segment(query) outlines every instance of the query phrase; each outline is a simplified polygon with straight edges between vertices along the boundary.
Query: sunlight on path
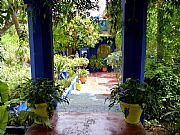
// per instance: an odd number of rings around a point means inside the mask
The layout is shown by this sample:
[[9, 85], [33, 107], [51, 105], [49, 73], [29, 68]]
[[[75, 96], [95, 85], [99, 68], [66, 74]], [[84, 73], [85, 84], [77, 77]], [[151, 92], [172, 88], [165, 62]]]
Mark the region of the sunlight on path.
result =
[[75, 91], [77, 90], [72, 91], [72, 94], [89, 93], [94, 94], [104, 94], [109, 95], [111, 93], [111, 89], [116, 83], [117, 85], [117, 80], [116, 75], [115, 73], [101, 72], [97, 73], [91, 73], [88, 77], [86, 84], [81, 84], [81, 91]]
[[80, 91], [74, 90], [73, 89], [71, 93], [68, 97], [70, 103], [69, 105], [65, 104], [58, 104], [57, 109], [58, 112], [120, 112], [120, 108], [118, 104], [113, 107], [110, 110], [108, 106], [109, 104], [109, 102], [108, 101], [104, 102], [107, 97], [111, 92], [111, 88], [116, 84], [117, 84], [116, 74], [114, 73], [101, 72], [99, 73], [94, 73], [90, 74], [87, 80], [86, 84], [81, 84], [81, 89]]

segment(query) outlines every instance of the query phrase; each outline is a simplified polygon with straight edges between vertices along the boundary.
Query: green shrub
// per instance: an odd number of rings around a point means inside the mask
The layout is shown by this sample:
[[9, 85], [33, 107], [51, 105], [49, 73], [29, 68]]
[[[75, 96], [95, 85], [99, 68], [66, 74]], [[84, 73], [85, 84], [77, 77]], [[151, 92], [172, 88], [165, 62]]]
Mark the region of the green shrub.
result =
[[180, 104], [180, 77], [176, 74], [174, 73], [172, 68], [170, 67], [164, 66], [160, 64], [153, 64], [149, 67], [152, 69], [145, 73], [145, 81], [150, 87], [151, 85], [151, 91], [147, 91], [153, 94], [152, 98], [154, 100], [150, 100], [148, 105], [146, 106], [145, 113], [145, 118], [148, 120], [158, 120], [159, 123], [163, 125], [163, 126], [168, 132], [168, 134], [171, 134], [176, 133], [180, 123], [180, 110], [179, 112]]

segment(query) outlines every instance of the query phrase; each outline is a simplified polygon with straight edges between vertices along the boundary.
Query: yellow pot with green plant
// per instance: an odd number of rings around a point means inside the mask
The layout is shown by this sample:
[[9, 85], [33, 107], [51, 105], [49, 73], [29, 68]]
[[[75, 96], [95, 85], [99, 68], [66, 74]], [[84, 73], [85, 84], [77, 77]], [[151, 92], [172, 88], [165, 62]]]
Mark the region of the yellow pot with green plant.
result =
[[111, 108], [116, 102], [120, 103], [121, 108], [123, 113], [124, 113], [125, 119], [126, 122], [132, 124], [137, 124], [140, 122], [140, 118], [143, 111], [143, 108], [145, 104], [145, 100], [148, 100], [148, 95], [145, 96], [145, 91], [148, 87], [143, 82], [142, 84], [139, 80], [133, 79], [128, 78], [124, 83], [116, 85], [112, 90], [112, 91], [108, 99], [110, 102], [110, 103], [109, 107]]
[[49, 124], [49, 120], [52, 116], [56, 107], [57, 102], [64, 102], [68, 103], [68, 101], [66, 98], [62, 98], [62, 96], [65, 90], [64, 87], [60, 86], [61, 85], [56, 85], [53, 81], [46, 78], [37, 78], [33, 79], [27, 79], [25, 83], [19, 85], [18, 90], [21, 91], [21, 97], [28, 102], [27, 103], [27, 104], [30, 109], [33, 114], [34, 112], [34, 124], [42, 125], [48, 127], [52, 127], [50, 123]]
[[143, 110], [139, 104], [131, 104], [120, 101], [121, 108], [125, 115], [125, 120], [127, 123], [134, 124], [138, 124], [140, 120], [141, 115], [143, 111]]

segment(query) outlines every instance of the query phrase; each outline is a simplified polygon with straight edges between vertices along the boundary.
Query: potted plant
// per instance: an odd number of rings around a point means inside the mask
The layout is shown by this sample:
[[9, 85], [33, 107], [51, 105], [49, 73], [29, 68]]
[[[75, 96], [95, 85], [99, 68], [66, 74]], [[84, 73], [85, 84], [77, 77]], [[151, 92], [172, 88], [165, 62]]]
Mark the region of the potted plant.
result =
[[77, 66], [75, 67], [79, 67], [86, 68], [88, 66], [89, 62], [90, 61], [86, 58], [80, 57], [76, 58], [73, 59], [73, 64]]
[[76, 82], [76, 90], [80, 91], [81, 89], [81, 84], [78, 82]]
[[98, 69], [100, 69], [104, 72], [108, 71], [107, 70], [107, 68], [106, 59], [104, 59], [101, 57], [96, 58], [95, 54], [94, 56], [93, 54], [90, 58], [90, 66], [93, 70]]
[[82, 84], [84, 84], [86, 82], [88, 74], [89, 74], [89, 71], [86, 69], [79, 69], [78, 72], [78, 77], [79, 77]]
[[89, 63], [91, 68], [93, 69], [91, 70], [95, 70], [96, 68], [96, 56], [94, 55], [93, 54], [90, 58], [90, 59]]
[[121, 51], [115, 51], [117, 52], [112, 52], [111, 55], [110, 53], [106, 59], [105, 57], [107, 64], [108, 65], [112, 67], [112, 70], [113, 68], [115, 72], [120, 72], [121, 68], [122, 59], [122, 55]]
[[144, 105], [147, 95], [145, 97], [145, 90], [147, 87], [148, 86], [143, 83], [142, 83], [138, 80], [128, 78], [124, 83], [120, 84], [119, 84], [115, 87], [113, 89], [111, 93], [110, 97], [108, 97], [110, 103], [109, 107], [111, 108], [114, 104], [118, 102], [121, 106], [121, 108], [125, 116], [125, 120], [126, 122], [131, 124], [135, 124], [139, 123], [141, 114], [142, 114], [143, 109]]
[[103, 72], [107, 72], [107, 60], [106, 59], [102, 59], [102, 68], [101, 68]]
[[49, 119], [51, 118], [56, 107], [57, 102], [64, 102], [68, 103], [68, 101], [66, 98], [62, 98], [62, 96], [65, 90], [64, 87], [63, 87], [59, 85], [55, 85], [54, 82], [48, 79], [44, 78], [36, 78], [34, 79], [27, 79], [26, 82], [18, 86], [21, 92], [21, 99], [27, 101], [27, 104], [31, 111], [32, 112], [34, 113], [34, 124], [43, 125], [48, 127], [52, 127], [50, 123], [49, 124]]
[[95, 65], [97, 69], [102, 69], [102, 68], [104, 64], [103, 63], [103, 59], [100, 57], [99, 56], [96, 60], [96, 65]]
[[102, 67], [102, 71], [104, 72], [107, 72], [107, 65], [105, 63]]
[[8, 118], [7, 105], [6, 106], [8, 99], [8, 85], [5, 83], [0, 81], [0, 133], [1, 135], [5, 133], [6, 127], [8, 122]]
[[103, 57], [98, 57], [96, 61], [96, 65], [97, 69], [101, 69], [101, 71], [106, 72], [107, 72], [107, 63], [106, 59], [101, 58]]

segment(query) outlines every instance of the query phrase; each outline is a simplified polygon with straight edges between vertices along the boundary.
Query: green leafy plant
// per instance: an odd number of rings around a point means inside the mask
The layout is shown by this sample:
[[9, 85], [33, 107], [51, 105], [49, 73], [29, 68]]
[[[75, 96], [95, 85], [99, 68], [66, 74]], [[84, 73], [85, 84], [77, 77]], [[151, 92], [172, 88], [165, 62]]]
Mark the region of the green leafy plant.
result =
[[140, 120], [140, 117], [146, 104], [148, 104], [149, 98], [152, 96], [148, 93], [146, 93], [150, 87], [144, 83], [136, 79], [134, 79], [128, 78], [124, 83], [120, 84], [119, 84], [113, 88], [111, 93], [109, 97], [107, 99], [110, 101], [109, 108], [113, 107], [115, 104], [120, 103], [123, 114], [124, 113], [126, 122], [132, 124], [138, 124]]
[[89, 60], [87, 58], [83, 58], [82, 57], [78, 58], [74, 58], [73, 61], [75, 66], [80, 67], [80, 66], [83, 67], [87, 67], [89, 63]]
[[149, 102], [145, 107], [145, 113], [146, 113], [145, 117], [147, 121], [157, 120], [159, 124], [161, 124], [167, 133], [171, 135], [174, 134], [178, 133], [180, 131], [178, 131], [180, 123], [180, 110], [179, 112], [180, 104], [180, 93], [179, 91], [180, 87], [179, 85], [180, 81], [180, 77], [176, 74], [173, 72], [173, 68], [171, 67], [164, 66], [161, 64], [157, 63], [153, 63], [149, 66], [149, 70], [145, 73], [145, 82], [151, 87], [151, 91], [149, 91], [152, 95], [153, 100], [149, 100]]
[[108, 55], [107, 59], [106, 57], [107, 63], [107, 65], [112, 66], [112, 68], [116, 70], [121, 69], [122, 58], [122, 54], [121, 51], [118, 51], [114, 52]]
[[94, 69], [96, 68], [96, 56], [94, 55], [93, 54], [90, 58], [90, 62], [89, 63], [91, 68]]
[[103, 63], [103, 58], [99, 57], [96, 59], [96, 65], [94, 66], [98, 69], [101, 69], [102, 67], [106, 65], [106, 64]]
[[15, 109], [13, 112], [9, 112], [9, 117], [8, 124], [6, 125], [15, 126], [24, 126], [25, 131], [26, 130], [28, 126], [32, 125], [34, 123], [34, 119], [35, 117], [34, 113], [29, 111], [23, 110], [19, 112], [18, 113]]
[[104, 60], [100, 57], [96, 58], [95, 54], [94, 56], [93, 54], [90, 58], [90, 66], [93, 70], [96, 69], [100, 69], [104, 66], [107, 65], [102, 61]]
[[78, 72], [78, 76], [81, 77], [82, 76], [87, 77], [89, 73], [90, 72], [86, 69], [79, 69]]
[[142, 108], [143, 106], [143, 105], [145, 98], [145, 85], [143, 84], [138, 80], [130, 79], [130, 78], [126, 80], [125, 83], [119, 84], [113, 88], [110, 96], [108, 99], [110, 100], [110, 104], [109, 107], [115, 106], [114, 105], [117, 101], [119, 102], [121, 101], [126, 103], [135, 104], [139, 104]]
[[56, 80], [56, 84], [59, 85], [63, 88], [64, 86], [64, 89], [67, 89], [70, 85], [75, 76], [75, 75], [72, 77], [70, 77], [66, 79], [60, 80]]
[[0, 134], [4, 134], [5, 132], [8, 120], [8, 113], [6, 109], [7, 109], [7, 107], [6, 103], [8, 100], [8, 85], [5, 83], [0, 81]]
[[56, 102], [64, 102], [68, 103], [68, 102], [67, 98], [62, 98], [62, 96], [64, 92], [64, 87], [61, 87], [63, 86], [53, 84], [54, 82], [48, 79], [44, 78], [38, 78], [34, 79], [27, 79], [25, 83], [20, 84], [17, 89], [21, 91], [21, 98], [22, 100], [26, 100], [28, 105], [30, 108], [33, 113], [34, 111], [35, 117], [35, 121], [41, 122], [37, 124], [42, 124], [48, 126], [48, 120], [43, 115], [45, 114], [39, 114], [38, 110], [34, 110], [38, 108], [38, 104], [41, 104], [41, 106], [47, 106], [47, 108], [48, 118], [52, 117], [54, 111], [56, 107]]
[[69, 70], [74, 68], [74, 63], [72, 58], [64, 56], [66, 57], [61, 56], [63, 55], [57, 55], [57, 53], [54, 57], [54, 67], [55, 71], [54, 69], [55, 73], [55, 79], [58, 79], [60, 72], [61, 74], [63, 70]]
[[68, 75], [70, 75], [67, 77], [73, 77], [74, 73], [73, 70], [75, 70], [79, 68], [79, 67], [83, 68], [82, 67], [86, 68], [89, 63], [89, 60], [86, 58], [79, 57], [77, 58], [72, 58], [72, 56], [66, 57], [65, 55], [64, 57], [60, 55], [58, 55], [56, 54], [54, 58], [55, 59], [54, 62], [55, 76], [56, 80], [58, 79], [60, 72], [61, 74], [63, 70], [67, 70], [68, 71]]

